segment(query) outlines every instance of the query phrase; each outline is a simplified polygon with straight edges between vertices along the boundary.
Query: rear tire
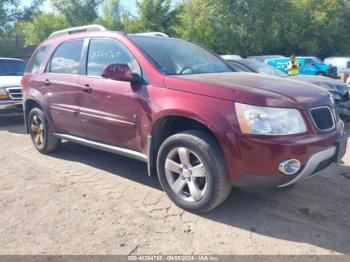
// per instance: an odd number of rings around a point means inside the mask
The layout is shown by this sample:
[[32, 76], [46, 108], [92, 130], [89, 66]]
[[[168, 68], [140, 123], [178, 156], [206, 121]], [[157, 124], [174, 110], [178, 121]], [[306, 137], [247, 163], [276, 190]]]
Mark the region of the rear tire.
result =
[[191, 130], [173, 135], [166, 139], [162, 144], [158, 152], [157, 163], [158, 178], [163, 189], [174, 203], [178, 206], [186, 210], [194, 212], [207, 212], [213, 209], [222, 203], [227, 197], [231, 190], [231, 186], [223, 154], [219, 146], [213, 137], [201, 131]]
[[40, 153], [47, 154], [51, 153], [57, 150], [61, 144], [61, 140], [53, 135], [53, 133], [49, 125], [46, 117], [44, 113], [41, 109], [37, 108], [33, 108], [29, 114], [28, 120], [29, 132], [31, 136], [33, 143], [35, 147]]
[[321, 76], [326, 76], [326, 74], [322, 72], [317, 72], [316, 75]]

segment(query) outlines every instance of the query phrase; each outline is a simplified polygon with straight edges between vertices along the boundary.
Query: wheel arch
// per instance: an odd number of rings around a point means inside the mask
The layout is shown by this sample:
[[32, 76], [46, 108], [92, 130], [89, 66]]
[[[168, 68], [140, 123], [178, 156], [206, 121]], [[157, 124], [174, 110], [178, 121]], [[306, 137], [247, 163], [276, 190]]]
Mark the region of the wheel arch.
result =
[[49, 125], [52, 126], [51, 120], [48, 116], [46, 110], [45, 112], [44, 106], [36, 99], [31, 97], [26, 99], [23, 105], [24, 107], [24, 115], [25, 127], [28, 134], [29, 132], [28, 119], [30, 111], [34, 108], [38, 108], [42, 110], [47, 118]]
[[149, 175], [155, 174], [156, 163], [158, 151], [162, 143], [170, 136], [183, 131], [192, 130], [199, 130], [204, 132], [214, 138], [223, 154], [223, 150], [220, 143], [215, 131], [212, 127], [208, 126], [205, 122], [189, 116], [185, 116], [178, 114], [172, 114], [163, 116], [157, 119], [152, 126], [152, 129], [147, 141], [148, 147], [148, 171]]

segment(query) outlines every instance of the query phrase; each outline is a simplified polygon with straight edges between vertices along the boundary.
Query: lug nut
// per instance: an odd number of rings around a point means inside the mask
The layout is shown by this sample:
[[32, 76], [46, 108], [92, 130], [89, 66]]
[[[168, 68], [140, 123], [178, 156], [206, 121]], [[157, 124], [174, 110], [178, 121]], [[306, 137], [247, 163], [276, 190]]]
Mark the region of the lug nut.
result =
[[183, 169], [181, 167], [179, 170], [179, 173], [182, 173], [183, 171]]

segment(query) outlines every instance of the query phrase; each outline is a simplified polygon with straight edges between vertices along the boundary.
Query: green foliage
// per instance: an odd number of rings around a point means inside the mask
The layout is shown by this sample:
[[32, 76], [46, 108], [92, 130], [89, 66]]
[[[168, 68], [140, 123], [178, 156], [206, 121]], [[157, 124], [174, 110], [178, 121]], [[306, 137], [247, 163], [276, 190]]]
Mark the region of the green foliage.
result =
[[25, 42], [25, 46], [34, 45], [38, 44], [45, 40], [52, 32], [66, 28], [69, 26], [66, 17], [60, 14], [54, 14], [38, 13], [32, 20], [28, 21], [18, 22], [17, 25], [17, 33], [26, 35]]
[[348, 43], [350, 36], [349, 28], [350, 24], [350, 0], [344, 0], [223, 0], [219, 1], [191, 0], [178, 5], [182, 11], [180, 17], [180, 23], [176, 28], [176, 32], [180, 37], [189, 38], [221, 53], [236, 53], [244, 56], [258, 54], [280, 54], [289, 55], [293, 53], [301, 55], [314, 55], [322, 57], [338, 54], [349, 55], [350, 49]]
[[124, 29], [124, 24], [122, 20], [125, 14], [127, 14], [127, 13], [120, 4], [120, 0], [107, 0], [107, 1], [102, 7], [102, 17], [97, 18], [95, 21], [96, 24], [99, 24], [104, 26], [110, 30], [119, 31], [123, 31]]
[[178, 11], [177, 9], [171, 9], [171, 0], [140, 0], [142, 1], [137, 1], [138, 17], [134, 22], [132, 26], [129, 27], [132, 31], [137, 32], [158, 31], [170, 34], [174, 33], [173, 28], [177, 21]]
[[350, 55], [350, 0], [203, 0], [184, 0], [174, 6], [172, 0], [137, 0], [137, 15], [133, 16], [122, 7], [120, 0], [49, 0], [57, 13], [47, 13], [37, 12], [38, 6], [43, 0], [33, 0], [31, 6], [27, 10], [19, 9], [20, 0], [0, 0], [0, 24], [6, 29], [0, 31], [10, 32], [16, 21], [17, 34], [26, 34], [26, 45], [38, 44], [54, 31], [67, 27], [84, 25], [94, 23], [101, 24], [111, 30], [135, 32], [160, 31], [174, 36], [191, 40], [199, 43], [222, 54], [239, 54], [243, 56], [264, 54], [303, 55], [313, 55], [323, 57], [334, 55]]
[[97, 12], [99, 6], [104, 0], [51, 0], [53, 5], [59, 12], [65, 16], [70, 26], [79, 26], [93, 23], [98, 16]]
[[27, 8], [20, 7], [21, 5], [20, 6], [21, 1], [19, 0], [0, 0], [0, 35], [5, 33], [9, 31], [14, 26], [14, 22], [18, 20], [23, 20], [28, 19], [36, 12], [38, 8], [41, 4], [43, 0], [36, 0], [32, 1], [31, 5], [26, 7]]

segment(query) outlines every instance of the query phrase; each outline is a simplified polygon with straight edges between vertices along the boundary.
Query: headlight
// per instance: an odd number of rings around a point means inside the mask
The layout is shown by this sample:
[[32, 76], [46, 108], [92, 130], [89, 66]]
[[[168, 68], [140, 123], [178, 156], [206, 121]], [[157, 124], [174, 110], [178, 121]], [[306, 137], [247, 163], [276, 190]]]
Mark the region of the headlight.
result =
[[270, 107], [264, 107], [248, 105], [247, 104], [235, 103], [235, 108], [239, 123], [242, 133], [250, 134], [263, 135], [288, 135], [304, 133], [307, 131], [306, 125], [299, 111], [295, 109], [276, 108]]
[[2, 88], [0, 88], [0, 100], [8, 99], [8, 95], [6, 91]]

